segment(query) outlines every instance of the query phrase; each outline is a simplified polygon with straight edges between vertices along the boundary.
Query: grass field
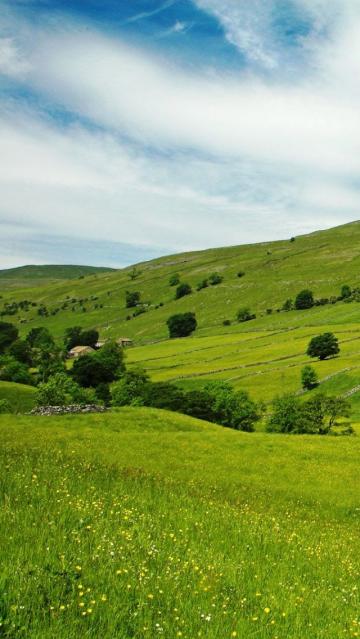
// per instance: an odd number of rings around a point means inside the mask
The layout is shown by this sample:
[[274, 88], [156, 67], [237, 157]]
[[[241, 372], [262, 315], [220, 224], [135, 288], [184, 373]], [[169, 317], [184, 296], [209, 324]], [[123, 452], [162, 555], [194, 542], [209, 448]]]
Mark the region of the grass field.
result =
[[122, 409], [115, 413], [91, 416], [44, 418], [1, 416], [1, 527], [0, 636], [31, 639], [125, 638], [203, 638], [316, 639], [335, 639], [360, 636], [359, 583], [360, 572], [358, 438], [329, 438], [239, 433], [182, 416], [148, 409]]
[[30, 386], [9, 382], [0, 381], [0, 400], [7, 400], [13, 413], [25, 413], [30, 411], [35, 405], [36, 389]]
[[28, 286], [45, 285], [53, 284], [56, 280], [72, 279], [86, 276], [92, 274], [107, 272], [114, 269], [98, 267], [74, 265], [30, 265], [26, 266], [0, 270], [0, 286], [7, 288], [20, 288]]

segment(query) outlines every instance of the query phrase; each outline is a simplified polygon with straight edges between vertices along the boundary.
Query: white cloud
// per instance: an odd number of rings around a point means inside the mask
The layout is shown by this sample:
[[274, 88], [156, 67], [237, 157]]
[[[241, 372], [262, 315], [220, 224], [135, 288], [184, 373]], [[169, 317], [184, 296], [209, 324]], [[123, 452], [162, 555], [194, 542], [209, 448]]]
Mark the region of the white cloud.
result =
[[[354, 79], [359, 73], [360, 22], [349, 1], [347, 18], [344, 13], [329, 37], [305, 41], [312, 59], [311, 71], [291, 81], [279, 71], [268, 80], [247, 72], [239, 76], [200, 72], [189, 73], [149, 51], [134, 48], [125, 43], [63, 24], [61, 29], [25, 31], [20, 46], [12, 39], [11, 50], [23, 51], [27, 65], [21, 71], [24, 84], [39, 94], [45, 106], [59, 106], [78, 115], [80, 123], [66, 126], [50, 119], [42, 112], [4, 103], [0, 115], [1, 154], [8, 160], [0, 166], [0, 220], [9, 222], [5, 238], [22, 231], [77, 237], [180, 250], [269, 239], [295, 234], [355, 219], [360, 209], [359, 190], [355, 185], [360, 168], [360, 94]], [[247, 29], [259, 34], [245, 45], [264, 66], [274, 68], [278, 53], [271, 35], [265, 35], [269, 22], [265, 14], [253, 29], [249, 12]], [[317, 30], [323, 29], [322, 12], [327, 9], [322, 0], [299, 0], [306, 11], [312, 11]], [[218, 4], [223, 12], [236, 5], [228, 0]], [[8, 74], [17, 74], [15, 63], [8, 66]]]
[[11, 76], [20, 76], [29, 70], [30, 66], [16, 45], [13, 38], [5, 37], [0, 38], [0, 74]]

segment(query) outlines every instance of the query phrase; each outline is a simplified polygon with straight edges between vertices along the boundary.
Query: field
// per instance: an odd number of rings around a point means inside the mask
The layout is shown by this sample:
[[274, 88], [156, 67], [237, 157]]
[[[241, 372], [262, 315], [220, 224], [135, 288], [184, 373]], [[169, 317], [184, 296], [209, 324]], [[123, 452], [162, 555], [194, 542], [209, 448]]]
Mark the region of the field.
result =
[[47, 639], [158, 637], [269, 639], [335, 639], [360, 636], [359, 604], [360, 551], [358, 494], [360, 489], [358, 472], [359, 442], [356, 438], [290, 437], [239, 433], [174, 414], [147, 409], [124, 409], [106, 416], [46, 418], [1, 416], [1, 591], [0, 626], [2, 636]]
[[34, 407], [35, 403], [36, 389], [30, 386], [8, 382], [0, 382], [0, 400], [7, 400], [13, 413], [25, 413], [29, 411]]

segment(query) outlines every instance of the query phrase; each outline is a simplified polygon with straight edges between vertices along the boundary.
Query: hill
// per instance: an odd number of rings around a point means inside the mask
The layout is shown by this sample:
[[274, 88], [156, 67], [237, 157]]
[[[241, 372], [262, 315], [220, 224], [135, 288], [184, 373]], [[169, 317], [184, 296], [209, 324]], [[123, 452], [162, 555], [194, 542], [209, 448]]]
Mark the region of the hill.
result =
[[0, 287], [2, 288], [31, 286], [38, 282], [44, 284], [56, 280], [73, 279], [91, 274], [113, 271], [114, 269], [103, 267], [98, 267], [74, 265], [29, 265], [25, 266], [0, 270]]
[[[343, 283], [353, 287], [360, 287], [360, 222], [281, 241], [187, 253], [158, 259], [119, 271], [88, 275], [81, 279], [65, 280], [15, 291], [4, 288], [2, 307], [26, 299], [36, 303], [25, 312], [20, 309], [7, 319], [18, 324], [23, 334], [34, 326], [45, 325], [59, 340], [68, 326], [97, 327], [102, 338], [125, 336], [135, 339], [135, 348], [127, 350], [128, 364], [145, 366], [155, 380], [171, 380], [190, 386], [202, 384], [208, 378], [229, 380], [236, 386], [249, 390], [256, 398], [268, 400], [279, 392], [300, 390], [300, 368], [310, 361], [305, 354], [308, 340], [318, 332], [333, 331], [340, 338], [341, 353], [339, 358], [313, 363], [326, 389], [333, 393], [339, 387], [346, 393], [360, 385], [359, 348], [360, 303], [339, 302], [302, 311], [278, 312], [287, 298], [294, 298], [301, 289], [310, 288], [316, 298], [337, 298]], [[199, 328], [191, 338], [168, 341], [166, 321], [171, 314], [185, 311], [195, 311]], [[146, 312], [133, 318], [133, 309], [124, 308], [126, 290], [139, 291]], [[176, 273], [193, 287], [193, 294], [175, 301], [175, 287], [169, 286], [169, 278]], [[235, 319], [238, 308], [247, 306], [257, 315], [257, 319], [239, 325]], [[223, 282], [196, 292], [196, 284], [215, 272], [221, 274]], [[356, 394], [352, 397], [354, 406], [360, 404], [360, 396]], [[39, 315], [40, 307], [46, 310], [47, 316]], [[231, 320], [231, 326], [223, 326], [224, 320]]]
[[36, 390], [34, 387], [16, 383], [0, 381], [0, 400], [7, 400], [13, 413], [25, 413], [30, 411], [35, 405]]
[[0, 450], [2, 507], [0, 515], [2, 570], [1, 593], [1, 620], [4, 636], [51, 639], [134, 637], [235, 638], [332, 639], [357, 636], [359, 600], [358, 472], [359, 444], [356, 438], [292, 437], [239, 433], [171, 413], [140, 408], [124, 409], [115, 414], [45, 418], [0, 416], [1, 446]]

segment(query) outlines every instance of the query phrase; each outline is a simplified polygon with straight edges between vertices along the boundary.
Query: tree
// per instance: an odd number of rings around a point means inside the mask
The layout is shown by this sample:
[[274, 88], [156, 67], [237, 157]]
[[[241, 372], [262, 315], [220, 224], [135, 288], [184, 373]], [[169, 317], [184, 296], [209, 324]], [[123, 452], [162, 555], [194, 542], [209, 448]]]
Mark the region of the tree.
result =
[[123, 350], [114, 342], [107, 342], [100, 350], [93, 354], [84, 355], [75, 360], [73, 366], [71, 373], [74, 380], [82, 387], [91, 387], [95, 388], [102, 383], [110, 383], [119, 377], [124, 369], [123, 356]]
[[223, 280], [223, 277], [218, 273], [214, 273], [210, 275], [209, 280], [210, 285], [212, 286], [220, 284]]
[[189, 336], [192, 332], [196, 330], [197, 322], [195, 314], [191, 312], [186, 313], [174, 315], [168, 318], [167, 323], [170, 338], [174, 338], [183, 337]]
[[0, 354], [5, 352], [6, 348], [10, 346], [14, 341], [18, 339], [18, 329], [13, 324], [6, 322], [0, 322]]
[[196, 290], [199, 291], [203, 289], [208, 287], [209, 285], [209, 283], [207, 279], [205, 279], [201, 281], [197, 284]]
[[150, 382], [145, 385], [143, 392], [143, 402], [145, 406], [161, 409], [169, 410], [177, 412], [184, 412], [184, 407], [185, 403], [184, 392], [176, 386], [167, 382]]
[[256, 403], [251, 400], [247, 392], [243, 391], [235, 391], [231, 385], [225, 382], [209, 382], [204, 387], [204, 391], [208, 393], [211, 398], [211, 407], [214, 414], [214, 421], [224, 426], [238, 430], [253, 432], [255, 423], [260, 419], [261, 413]]
[[62, 406], [69, 405], [73, 403], [80, 404], [95, 404], [95, 396], [94, 392], [80, 387], [73, 379], [64, 372], [60, 372], [49, 378], [47, 382], [42, 383], [38, 385], [37, 404], [39, 406]]
[[176, 290], [175, 299], [179, 299], [183, 297], [192, 293], [192, 290], [190, 285], [186, 283], [181, 283], [177, 288]]
[[295, 300], [295, 308], [298, 310], [308, 309], [314, 306], [314, 299], [312, 291], [311, 291], [307, 289], [303, 289], [297, 296]]
[[134, 369], [130, 371], [126, 371], [122, 377], [112, 386], [112, 405], [115, 406], [138, 405], [144, 405], [144, 391], [146, 384], [150, 381], [148, 376], [144, 370], [140, 369]]
[[26, 338], [26, 341], [34, 348], [48, 348], [46, 349], [52, 348], [55, 344], [54, 339], [47, 328], [43, 327], [36, 327], [31, 329]]
[[351, 287], [347, 285], [343, 285], [341, 288], [341, 296], [340, 294], [341, 299], [347, 299], [351, 297], [352, 293]]
[[251, 313], [250, 309], [247, 307], [242, 307], [237, 313], [237, 320], [239, 323], [249, 321], [256, 318], [256, 315]]
[[77, 345], [91, 346], [90, 347], [94, 348], [99, 339], [99, 334], [97, 330], [93, 329], [91, 329], [87, 330], [81, 331], [80, 336], [79, 335], [80, 340]]
[[237, 277], [241, 278], [245, 276], [245, 272], [241, 270], [239, 272], [238, 270]]
[[34, 381], [31, 375], [27, 366], [23, 363], [17, 361], [11, 357], [5, 359], [5, 361], [0, 369], [0, 379], [4, 381], [8, 381], [16, 383], [29, 385], [33, 385]]
[[274, 399], [272, 406], [272, 412], [267, 422], [266, 429], [269, 432], [286, 433], [284, 434], [295, 433], [303, 433], [308, 432], [308, 426], [304, 417], [299, 399], [295, 395], [288, 394]]
[[140, 302], [140, 296], [141, 298], [140, 292], [136, 291], [126, 291], [125, 297], [126, 303], [126, 308], [132, 308], [137, 306]]
[[302, 368], [301, 373], [301, 380], [302, 386], [304, 390], [311, 390], [318, 386], [319, 383], [317, 374], [314, 368], [309, 365], [307, 365]]
[[31, 365], [32, 359], [32, 355], [31, 348], [28, 342], [25, 340], [16, 339], [10, 346], [7, 351], [12, 357], [18, 361], [27, 365]]
[[338, 340], [334, 334], [329, 332], [326, 332], [311, 339], [307, 349], [307, 355], [311, 357], [316, 357], [320, 360], [324, 360], [329, 357], [337, 355], [340, 351]]
[[291, 311], [294, 307], [293, 300], [289, 298], [284, 303], [282, 307], [282, 310], [286, 312]]
[[112, 398], [111, 392], [110, 389], [109, 384], [105, 383], [101, 383], [96, 387], [95, 392], [96, 399], [102, 402], [103, 402], [104, 406], [110, 406]]
[[78, 326], [73, 326], [75, 327], [70, 327], [66, 329], [64, 337], [64, 345], [66, 350], [68, 351], [72, 349], [74, 347], [81, 344], [79, 340], [80, 340], [80, 336], [82, 331], [82, 327]]
[[[301, 402], [299, 398], [292, 395], [286, 395], [276, 398], [273, 403], [273, 410], [267, 424], [267, 430], [271, 432], [276, 432], [298, 434], [315, 434], [322, 435], [329, 434], [332, 428], [338, 425], [336, 420], [340, 417], [349, 417], [350, 411], [350, 405], [348, 401], [343, 398], [333, 397], [328, 397], [322, 394], [316, 394], [312, 398], [305, 402]], [[351, 425], [347, 423], [342, 434], [349, 434], [353, 432]]]
[[169, 284], [172, 288], [172, 286], [177, 286], [180, 282], [180, 277], [178, 273], [170, 275]]
[[139, 277], [141, 275], [142, 271], [140, 270], [135, 266], [133, 266], [131, 270], [130, 272], [129, 270], [128, 276], [132, 281]]

